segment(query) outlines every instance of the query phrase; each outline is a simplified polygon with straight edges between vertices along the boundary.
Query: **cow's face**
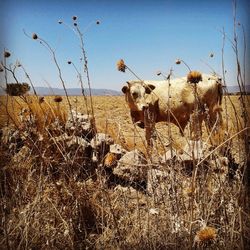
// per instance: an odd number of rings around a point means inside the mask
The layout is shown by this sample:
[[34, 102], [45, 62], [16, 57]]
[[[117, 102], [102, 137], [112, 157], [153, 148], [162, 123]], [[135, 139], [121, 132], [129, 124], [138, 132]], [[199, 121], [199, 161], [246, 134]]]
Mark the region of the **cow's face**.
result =
[[137, 82], [131, 81], [133, 82], [127, 82], [127, 85], [122, 87], [122, 92], [125, 94], [126, 100], [131, 110], [136, 111], [142, 111], [149, 106], [149, 104], [148, 95], [154, 90], [155, 86], [150, 84], [145, 84], [142, 82]]

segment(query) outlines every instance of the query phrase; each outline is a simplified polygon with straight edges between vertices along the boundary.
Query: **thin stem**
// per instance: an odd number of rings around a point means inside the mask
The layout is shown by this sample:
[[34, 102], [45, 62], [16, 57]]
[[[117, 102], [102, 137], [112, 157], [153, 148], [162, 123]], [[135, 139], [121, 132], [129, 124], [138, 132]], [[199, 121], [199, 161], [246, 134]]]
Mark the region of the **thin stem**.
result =
[[93, 118], [94, 120], [94, 110], [93, 106], [92, 93], [90, 81], [90, 77], [88, 67], [88, 62], [86, 52], [84, 47], [83, 32], [82, 34], [80, 30], [77, 25], [76, 28], [76, 30], [78, 34], [80, 41], [80, 45], [83, 56], [84, 62], [84, 71], [86, 74], [87, 80], [89, 91], [90, 98], [91, 110]]
[[77, 68], [73, 62], [70, 63], [74, 66], [73, 67], [77, 73], [77, 74], [79, 78], [81, 88], [82, 94], [84, 98], [87, 112], [87, 113], [89, 117], [89, 111], [87, 98], [85, 94], [84, 89], [82, 78], [82, 76], [80, 72], [79, 72]]

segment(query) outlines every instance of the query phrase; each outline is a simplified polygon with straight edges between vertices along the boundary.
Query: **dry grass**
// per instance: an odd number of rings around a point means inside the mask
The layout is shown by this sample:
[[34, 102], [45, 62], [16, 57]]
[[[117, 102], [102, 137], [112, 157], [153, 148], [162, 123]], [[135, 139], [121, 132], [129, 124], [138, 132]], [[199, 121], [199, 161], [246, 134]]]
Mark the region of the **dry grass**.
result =
[[[212, 249], [241, 249], [249, 243], [249, 230], [250, 226], [248, 201], [242, 181], [245, 158], [244, 151], [244, 142], [241, 133], [216, 150], [198, 167], [193, 169], [193, 163], [188, 167], [173, 159], [158, 165], [147, 154], [144, 131], [133, 125], [123, 96], [106, 96], [102, 97], [93, 97], [94, 111], [97, 131], [108, 133], [116, 143], [123, 145], [128, 151], [137, 148], [143, 151], [148, 161], [144, 168], [150, 180], [157, 179], [152, 182], [156, 186], [150, 189], [140, 188], [117, 179], [103, 168], [104, 165], [112, 168], [118, 159], [110, 153], [95, 164], [91, 159], [91, 154], [80, 152], [79, 148], [66, 147], [66, 139], [56, 143], [52, 138], [65, 133], [63, 126], [70, 111], [64, 97], [62, 102], [54, 102], [54, 97], [48, 97], [41, 103], [34, 97], [29, 97], [26, 103], [18, 98], [11, 98], [8, 102], [8, 115], [5, 107], [1, 104], [1, 128], [10, 118], [10, 124], [14, 122], [18, 129], [19, 139], [14, 141], [7, 137], [7, 142], [1, 145], [1, 205], [1, 231], [0, 244], [1, 248], [18, 249], [34, 248], [45, 249], [84, 249], [88, 248], [119, 249], [185, 249], [189, 248]], [[224, 134], [216, 142], [215, 147], [222, 140], [226, 140], [242, 129], [238, 96], [231, 96], [232, 103], [224, 96], [223, 106], [225, 122]], [[169, 149], [169, 130], [167, 125], [157, 124], [157, 140], [153, 153], [158, 157]], [[174, 126], [170, 125], [174, 149], [181, 150], [186, 140]], [[86, 114], [83, 97], [69, 97], [73, 109]], [[23, 108], [27, 109], [23, 123], [18, 116]], [[58, 120], [57, 129], [47, 129]], [[234, 166], [238, 167], [237, 171], [228, 174]], [[204, 126], [204, 140], [209, 139]], [[1, 102], [6, 104], [6, 99], [1, 96]]]

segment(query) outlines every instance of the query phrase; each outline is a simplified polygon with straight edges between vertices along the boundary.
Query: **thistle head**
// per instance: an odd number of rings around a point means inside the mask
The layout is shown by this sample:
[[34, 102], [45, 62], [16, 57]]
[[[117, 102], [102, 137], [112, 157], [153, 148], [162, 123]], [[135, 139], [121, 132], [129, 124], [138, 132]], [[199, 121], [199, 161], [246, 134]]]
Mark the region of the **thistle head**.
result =
[[200, 72], [196, 71], [190, 71], [188, 75], [187, 76], [187, 82], [192, 83], [197, 83], [201, 81], [202, 81], [202, 74]]
[[41, 97], [39, 97], [39, 104], [43, 103], [45, 100], [43, 96]]
[[181, 64], [181, 60], [179, 59], [177, 59], [175, 63], [178, 65]]
[[32, 39], [37, 40], [38, 38], [37, 34], [35, 33], [32, 34]]
[[156, 74], [158, 76], [160, 76], [162, 74], [161, 71], [157, 71]]
[[206, 226], [206, 227], [203, 228], [197, 232], [195, 238], [195, 242], [199, 243], [200, 244], [209, 243], [216, 239], [217, 233], [215, 228]]
[[20, 62], [18, 61], [16, 61], [16, 65], [15, 63], [16, 67], [21, 67], [22, 66]]
[[113, 153], [109, 152], [105, 157], [104, 161], [104, 165], [107, 167], [111, 167], [114, 166], [117, 161], [117, 155]]
[[123, 59], [120, 59], [117, 63], [117, 67], [118, 71], [125, 72], [126, 68], [126, 66]]
[[4, 51], [4, 57], [7, 58], [11, 56], [11, 53], [8, 51]]
[[57, 96], [54, 98], [54, 102], [59, 103], [63, 101], [61, 100], [63, 100], [61, 96]]

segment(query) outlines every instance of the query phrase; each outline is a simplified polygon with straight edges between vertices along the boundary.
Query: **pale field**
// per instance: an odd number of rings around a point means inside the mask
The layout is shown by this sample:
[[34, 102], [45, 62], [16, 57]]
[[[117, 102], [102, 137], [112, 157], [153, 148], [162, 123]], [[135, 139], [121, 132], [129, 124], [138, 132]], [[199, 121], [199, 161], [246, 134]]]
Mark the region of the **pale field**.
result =
[[[126, 149], [138, 148], [144, 152], [146, 151], [144, 130], [136, 126], [132, 123], [128, 107], [123, 96], [92, 96], [94, 116], [97, 128], [97, 131], [106, 133], [113, 137], [116, 143], [121, 143]], [[219, 143], [222, 143], [225, 138], [232, 136], [244, 128], [242, 120], [241, 103], [238, 96], [224, 96], [222, 107], [223, 109], [223, 113], [224, 127], [221, 132], [222, 136]], [[181, 136], [178, 128], [174, 125], [169, 125], [165, 123], [159, 123], [156, 127], [157, 136], [158, 140], [155, 146], [163, 153], [170, 141], [170, 135], [171, 135], [173, 146], [178, 149], [183, 148], [188, 138], [189, 131], [188, 127], [185, 131], [185, 137]], [[15, 118], [25, 104], [21, 99], [17, 97], [13, 98], [9, 97], [8, 104], [8, 110], [9, 114]], [[78, 112], [85, 114], [87, 113], [85, 101], [82, 96], [70, 96], [69, 98], [72, 108]], [[6, 122], [8, 115], [6, 115], [6, 97], [1, 96], [0, 99], [1, 103], [0, 110], [0, 127], [3, 127]], [[51, 106], [59, 107], [60, 110], [69, 111], [69, 107], [66, 97], [63, 97], [63, 101], [58, 104], [53, 102], [53, 97], [47, 96], [45, 98], [45, 102], [50, 103]], [[240, 153], [241, 149], [239, 137], [234, 137], [232, 148]], [[207, 131], [203, 124], [203, 139], [206, 140], [208, 136]], [[87, 103], [90, 110], [90, 100], [88, 97]], [[34, 97], [30, 97], [33, 102], [37, 102]], [[248, 102], [250, 102], [250, 96], [247, 96]], [[248, 104], [248, 114], [250, 108]], [[237, 158], [241, 158], [240, 154]]]

